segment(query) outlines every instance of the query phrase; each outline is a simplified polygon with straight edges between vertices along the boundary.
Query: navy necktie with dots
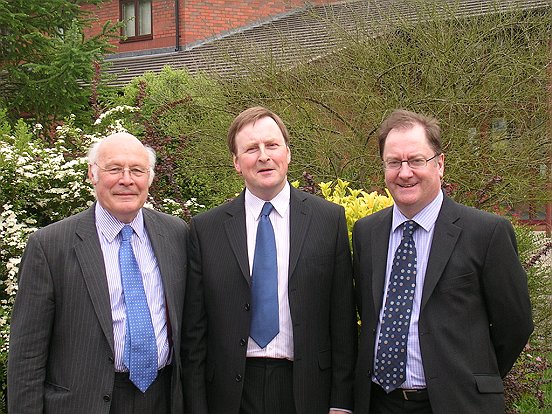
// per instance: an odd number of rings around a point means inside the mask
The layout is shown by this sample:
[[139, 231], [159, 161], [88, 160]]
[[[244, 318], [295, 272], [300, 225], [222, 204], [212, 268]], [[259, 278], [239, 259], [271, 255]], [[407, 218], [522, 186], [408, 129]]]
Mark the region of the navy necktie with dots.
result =
[[120, 269], [126, 308], [127, 325], [125, 339], [123, 362], [129, 370], [129, 379], [144, 393], [157, 376], [157, 346], [151, 316], [146, 297], [141, 273], [134, 255], [130, 240], [134, 229], [129, 225], [125, 225], [121, 231], [122, 238], [119, 253]]
[[380, 333], [377, 346], [378, 348], [375, 363], [375, 377], [384, 390], [388, 393], [399, 387], [405, 380], [408, 335], [416, 282], [416, 251], [413, 234], [419, 225], [415, 221], [410, 220], [403, 223], [403, 232], [402, 239], [395, 252], [391, 273], [389, 279], [384, 311], [380, 327]]

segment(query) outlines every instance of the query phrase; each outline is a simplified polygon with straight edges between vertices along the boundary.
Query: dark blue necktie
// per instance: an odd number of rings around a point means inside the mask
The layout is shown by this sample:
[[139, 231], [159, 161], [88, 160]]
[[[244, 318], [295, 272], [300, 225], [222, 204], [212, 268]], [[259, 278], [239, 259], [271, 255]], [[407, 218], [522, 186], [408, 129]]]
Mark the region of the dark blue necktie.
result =
[[125, 365], [129, 370], [129, 379], [144, 393], [157, 376], [157, 346], [151, 316], [146, 297], [142, 277], [130, 241], [133, 231], [131, 226], [125, 225], [121, 231], [122, 240], [119, 251], [119, 259], [126, 309], [127, 320], [123, 361]]
[[404, 222], [402, 239], [395, 252], [391, 273], [388, 284], [387, 296], [381, 325], [375, 364], [375, 377], [384, 390], [388, 393], [399, 387], [406, 379], [405, 373], [406, 369], [408, 335], [416, 282], [416, 249], [412, 235], [419, 225], [414, 220]]
[[266, 347], [279, 331], [278, 283], [277, 272], [277, 256], [274, 231], [270, 220], [269, 215], [273, 207], [271, 203], [266, 202], [262, 209], [257, 229], [255, 250], [253, 263], [252, 276], [252, 316], [250, 334], [251, 338], [262, 348]]

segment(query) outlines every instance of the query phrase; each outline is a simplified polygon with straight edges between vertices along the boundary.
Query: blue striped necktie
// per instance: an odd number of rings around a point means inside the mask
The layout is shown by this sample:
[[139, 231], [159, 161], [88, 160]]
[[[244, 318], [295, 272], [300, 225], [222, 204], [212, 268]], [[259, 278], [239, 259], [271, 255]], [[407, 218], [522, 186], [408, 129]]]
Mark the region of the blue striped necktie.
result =
[[134, 255], [130, 239], [133, 233], [132, 226], [125, 225], [121, 231], [122, 240], [119, 251], [119, 261], [125, 301], [127, 319], [123, 362], [129, 370], [129, 379], [144, 393], [157, 376], [157, 351], [156, 340], [149, 308], [146, 297], [141, 273]]

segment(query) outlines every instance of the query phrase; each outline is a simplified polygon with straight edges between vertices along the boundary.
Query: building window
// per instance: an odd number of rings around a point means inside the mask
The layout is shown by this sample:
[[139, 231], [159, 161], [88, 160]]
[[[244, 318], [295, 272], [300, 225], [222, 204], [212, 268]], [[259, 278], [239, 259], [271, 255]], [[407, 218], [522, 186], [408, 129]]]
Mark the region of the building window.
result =
[[124, 25], [122, 31], [122, 35], [125, 36], [127, 41], [149, 39], [152, 37], [152, 13], [151, 0], [121, 0], [120, 7], [121, 20]]

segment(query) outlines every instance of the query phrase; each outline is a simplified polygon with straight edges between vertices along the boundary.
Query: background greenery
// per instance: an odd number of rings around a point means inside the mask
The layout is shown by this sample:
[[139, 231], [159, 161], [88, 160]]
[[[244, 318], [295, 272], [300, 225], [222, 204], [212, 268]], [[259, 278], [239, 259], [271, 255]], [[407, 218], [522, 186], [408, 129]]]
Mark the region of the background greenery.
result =
[[[79, 31], [86, 19], [71, 9], [71, 19], [62, 20], [70, 36], [57, 36], [52, 29], [61, 17], [52, 11], [40, 14], [41, 9], [54, 8], [58, 1], [36, 2], [0, 2], [0, 26], [15, 21], [20, 23], [10, 27], [14, 34], [46, 33], [35, 45], [54, 43], [45, 49], [44, 67], [11, 64], [15, 61], [28, 62], [37, 54], [29, 48], [13, 48], [14, 37], [1, 56], [1, 67], [6, 68], [15, 87], [0, 98], [0, 309], [0, 413], [5, 409], [5, 360], [8, 348], [10, 309], [17, 290], [16, 273], [28, 233], [85, 208], [94, 198], [86, 180], [84, 153], [90, 143], [113, 130], [129, 130], [157, 150], [159, 163], [149, 202], [152, 206], [186, 218], [234, 196], [243, 186], [234, 170], [225, 141], [226, 129], [235, 115], [248, 106], [265, 105], [281, 115], [291, 133], [292, 162], [289, 179], [300, 179], [300, 185], [315, 192], [324, 181], [324, 196], [347, 206], [350, 223], [369, 210], [360, 210], [359, 203], [375, 190], [382, 197], [385, 192], [375, 137], [376, 129], [387, 114], [395, 108], [405, 108], [436, 116], [441, 122], [446, 156], [445, 189], [456, 201], [515, 217], [511, 212], [526, 206], [539, 210], [550, 200], [550, 159], [552, 149], [547, 89], [551, 59], [549, 45], [552, 22], [550, 9], [456, 18], [453, 10], [444, 16], [418, 3], [419, 21], [386, 22], [369, 30], [360, 23], [354, 32], [346, 32], [337, 22], [327, 21], [341, 37], [341, 47], [334, 54], [287, 70], [274, 66], [269, 56], [260, 55], [255, 62], [241, 62], [241, 77], [223, 78], [166, 69], [160, 75], [146, 74], [119, 91], [103, 84], [101, 66], [92, 64], [106, 49], [106, 37], [95, 39], [98, 47], [89, 49]], [[552, 247], [550, 240], [516, 224], [522, 261], [528, 271], [536, 328], [529, 345], [506, 382], [509, 411], [544, 413], [551, 394], [550, 347], [551, 339], [550, 268], [542, 258]], [[48, 21], [31, 27], [12, 5]], [[58, 88], [62, 79], [66, 93], [55, 94], [44, 88]]]

